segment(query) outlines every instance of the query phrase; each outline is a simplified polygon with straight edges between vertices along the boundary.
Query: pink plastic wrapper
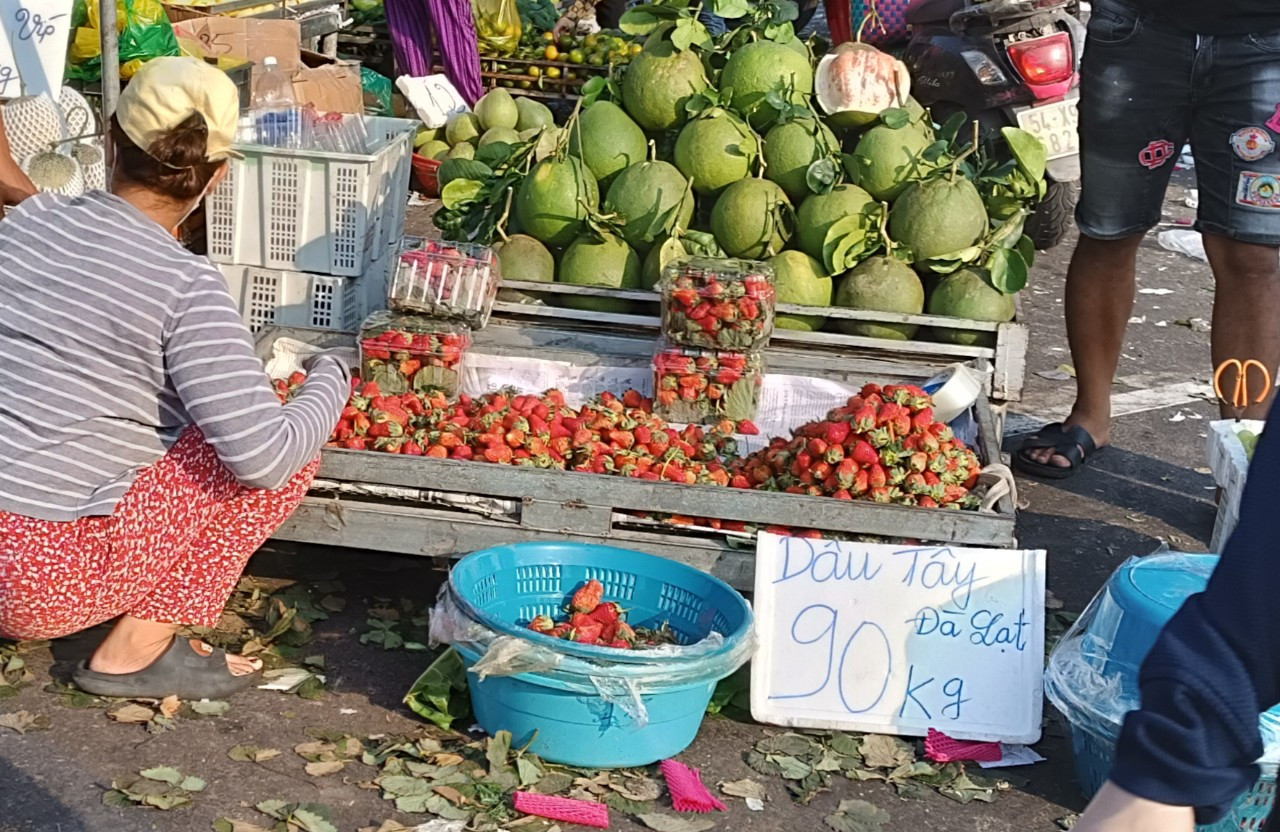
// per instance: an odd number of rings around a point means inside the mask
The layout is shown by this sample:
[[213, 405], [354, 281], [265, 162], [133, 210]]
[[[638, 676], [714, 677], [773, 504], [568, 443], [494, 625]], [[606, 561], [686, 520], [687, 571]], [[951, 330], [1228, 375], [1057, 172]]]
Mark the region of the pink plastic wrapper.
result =
[[925, 742], [926, 756], [931, 760], [942, 763], [971, 761], [978, 762], [997, 762], [1003, 758], [1003, 751], [999, 742], [983, 742], [955, 740], [943, 733], [931, 728], [928, 732]]
[[569, 823], [604, 829], [608, 829], [610, 825], [608, 808], [602, 804], [553, 796], [517, 791], [514, 795], [514, 805], [517, 811], [526, 814]]
[[661, 768], [671, 794], [673, 806], [679, 812], [709, 813], [713, 811], [727, 811], [727, 807], [710, 793], [702, 781], [699, 771], [674, 760], [666, 760], [661, 763]]

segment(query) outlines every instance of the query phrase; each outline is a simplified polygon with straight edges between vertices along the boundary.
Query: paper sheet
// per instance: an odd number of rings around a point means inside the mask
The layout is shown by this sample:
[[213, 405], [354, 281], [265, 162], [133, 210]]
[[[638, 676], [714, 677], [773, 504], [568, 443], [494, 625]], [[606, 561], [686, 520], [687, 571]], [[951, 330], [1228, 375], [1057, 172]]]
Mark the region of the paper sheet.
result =
[[979, 766], [984, 769], [993, 768], [1005, 768], [1032, 764], [1045, 761], [1043, 757], [1029, 747], [1024, 745], [1001, 743], [1003, 755], [1000, 760], [992, 762], [978, 762]]

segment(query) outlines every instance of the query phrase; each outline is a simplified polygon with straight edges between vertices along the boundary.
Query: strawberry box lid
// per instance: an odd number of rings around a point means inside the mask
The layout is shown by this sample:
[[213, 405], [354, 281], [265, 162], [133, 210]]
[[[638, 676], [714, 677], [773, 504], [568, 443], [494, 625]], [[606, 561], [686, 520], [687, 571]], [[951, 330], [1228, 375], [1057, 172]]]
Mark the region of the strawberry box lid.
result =
[[663, 271], [661, 282], [664, 287], [698, 287], [713, 283], [762, 282], [773, 284], [775, 273], [771, 265], [765, 262], [734, 258], [717, 258], [701, 256], [695, 256], [676, 260], [668, 264]]

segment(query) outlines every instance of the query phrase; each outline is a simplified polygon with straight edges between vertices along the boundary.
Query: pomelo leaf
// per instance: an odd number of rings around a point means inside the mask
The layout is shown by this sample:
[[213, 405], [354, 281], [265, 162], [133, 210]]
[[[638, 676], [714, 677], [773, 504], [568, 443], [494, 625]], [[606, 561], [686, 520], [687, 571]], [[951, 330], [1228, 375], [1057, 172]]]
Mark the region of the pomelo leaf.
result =
[[1016, 249], [995, 248], [986, 264], [990, 273], [992, 285], [1001, 292], [1007, 294], [1015, 294], [1026, 286], [1028, 275], [1027, 263]]
[[712, 44], [711, 37], [706, 27], [698, 20], [691, 18], [683, 18], [678, 20], [671, 36], [671, 42], [678, 50], [685, 51], [696, 45], [703, 48], [710, 48]]
[[909, 111], [903, 108], [893, 108], [887, 109], [880, 113], [880, 118], [881, 122], [892, 129], [901, 129], [909, 125], [911, 117]]
[[1029, 236], [1023, 235], [1017, 242], [1014, 247], [1022, 257], [1029, 270], [1034, 264], [1036, 254], [1034, 242]]
[[442, 203], [446, 209], [454, 209], [467, 202], [474, 201], [480, 193], [484, 184], [476, 180], [464, 179], [459, 179], [450, 182], [442, 189], [441, 196]]
[[658, 26], [661, 21], [656, 11], [656, 7], [649, 5], [632, 7], [623, 13], [619, 21], [619, 28], [625, 33], [638, 36], [650, 35]]
[[737, 19], [751, 14], [753, 10], [751, 4], [745, 0], [712, 0], [711, 9], [717, 16], [728, 19]]
[[990, 236], [991, 244], [998, 247], [1012, 248], [1023, 235], [1023, 228], [1025, 221], [1025, 215], [1020, 211], [1005, 220], [993, 230]]
[[946, 142], [950, 144], [954, 142], [960, 130], [965, 124], [968, 118], [964, 112], [957, 112], [945, 121], [937, 132], [938, 139]]
[[1019, 166], [1033, 182], [1044, 178], [1047, 162], [1047, 152], [1042, 142], [1032, 134], [1027, 131], [1018, 128], [1005, 126], [1000, 130]]
[[477, 149], [476, 154], [473, 161], [481, 163], [492, 169], [496, 169], [511, 158], [513, 150], [513, 145], [506, 142], [492, 142]]
[[823, 158], [812, 162], [806, 171], [806, 184], [812, 192], [819, 194], [829, 193], [835, 185], [839, 175], [835, 162], [829, 158]]
[[946, 154], [948, 147], [947, 143], [939, 140], [925, 148], [921, 153], [921, 158], [931, 163], [936, 163]]

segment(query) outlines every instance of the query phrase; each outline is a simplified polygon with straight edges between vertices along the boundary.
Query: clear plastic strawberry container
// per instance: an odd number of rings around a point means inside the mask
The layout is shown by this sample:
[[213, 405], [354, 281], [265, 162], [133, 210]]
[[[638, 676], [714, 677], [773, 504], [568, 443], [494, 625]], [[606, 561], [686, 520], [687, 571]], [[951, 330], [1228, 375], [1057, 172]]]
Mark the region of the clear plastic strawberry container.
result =
[[418, 392], [437, 389], [452, 397], [459, 392], [465, 354], [471, 343], [470, 329], [464, 324], [430, 319], [419, 315], [382, 310], [372, 314], [362, 323], [359, 338], [361, 377], [364, 381], [376, 381], [384, 394], [394, 395], [412, 390]]
[[712, 424], [725, 419], [733, 421], [754, 420], [758, 411], [765, 373], [763, 354], [756, 352], [719, 351], [679, 346], [660, 340], [653, 360], [655, 393], [654, 412], [673, 423]]
[[388, 293], [388, 305], [394, 310], [420, 313], [465, 324], [473, 329], [480, 329], [486, 324], [490, 316], [500, 280], [498, 259], [489, 247], [475, 244], [445, 241], [415, 241], [401, 249]]
[[773, 269], [767, 263], [737, 259], [695, 257], [676, 261], [665, 268], [660, 285], [663, 334], [672, 344], [706, 349], [744, 352], [760, 349], [766, 345], [774, 329], [776, 295]]

